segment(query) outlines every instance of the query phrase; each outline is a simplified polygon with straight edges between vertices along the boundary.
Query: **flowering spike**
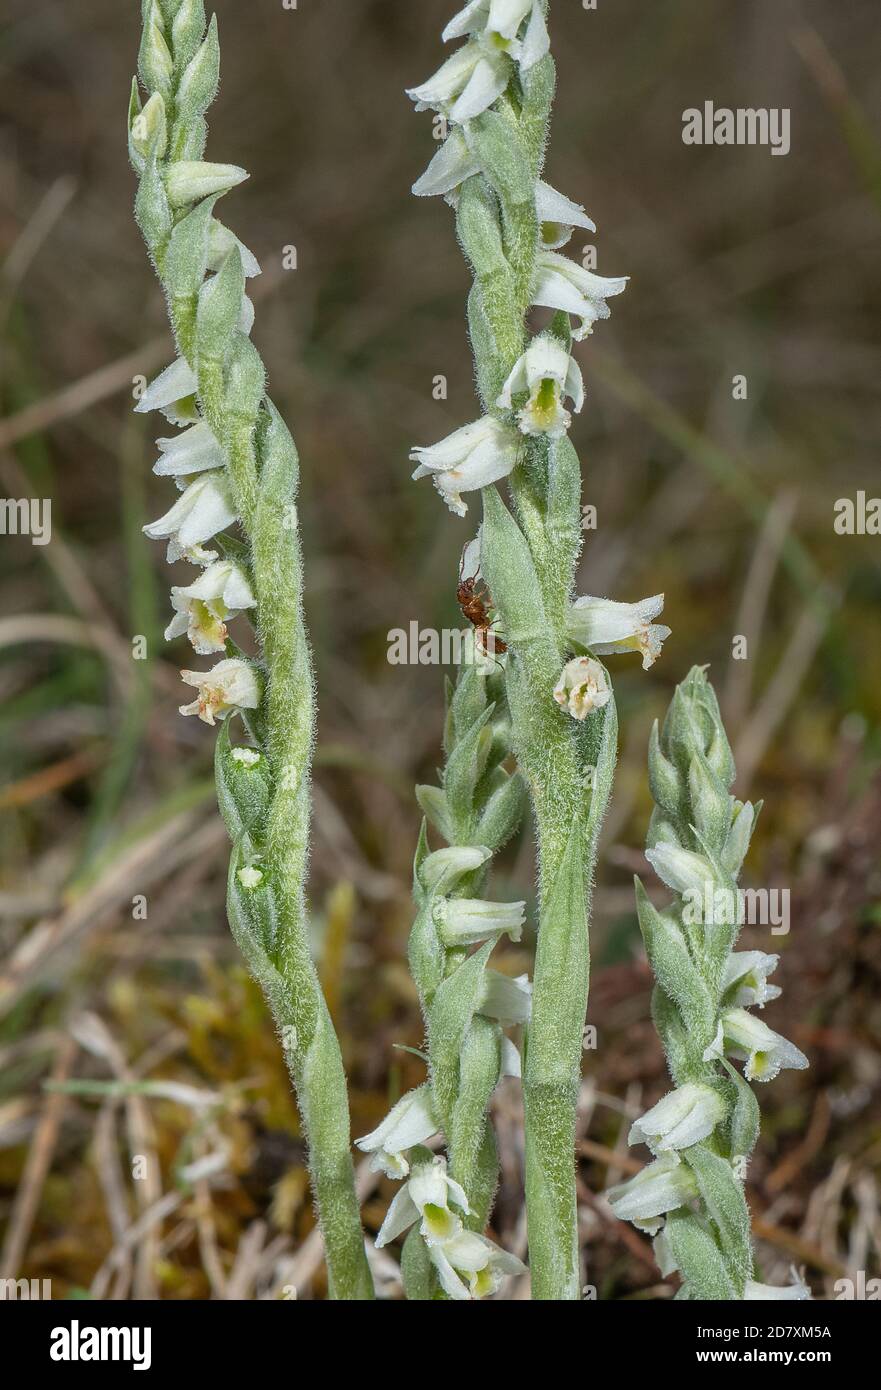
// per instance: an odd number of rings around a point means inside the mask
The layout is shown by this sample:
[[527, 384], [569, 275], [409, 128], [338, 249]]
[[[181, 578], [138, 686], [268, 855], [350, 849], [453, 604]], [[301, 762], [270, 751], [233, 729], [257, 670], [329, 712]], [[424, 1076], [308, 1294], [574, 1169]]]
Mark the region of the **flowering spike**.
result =
[[[446, 26], [443, 39], [462, 41], [432, 78], [408, 93], [419, 107], [438, 110], [454, 128], [413, 191], [418, 195], [443, 194], [456, 210], [457, 234], [475, 279], [468, 301], [468, 324], [483, 415], [433, 448], [414, 450], [415, 478], [430, 476], [452, 510], [464, 516], [466, 491], [481, 490], [484, 514], [480, 550], [480, 578], [492, 600], [490, 617], [506, 648], [495, 664], [505, 697], [504, 728], [494, 712], [492, 741], [478, 729], [470, 769], [462, 768], [465, 730], [458, 727], [458, 708], [477, 718], [467, 678], [447, 718], [448, 765], [442, 791], [419, 793], [423, 809], [448, 842], [495, 845], [511, 834], [521, 815], [523, 789], [528, 787], [537, 819], [541, 875], [534, 1008], [524, 988], [485, 967], [478, 951], [444, 980], [444, 949], [453, 939], [448, 908], [418, 914], [410, 960], [449, 1014], [438, 1038], [430, 1029], [431, 1064], [437, 1075], [441, 1042], [474, 1089], [473, 1114], [492, 1089], [493, 1049], [484, 1029], [494, 1020], [531, 1020], [524, 1074], [528, 1226], [533, 1297], [552, 1300], [580, 1298], [574, 1165], [575, 1112], [588, 984], [588, 891], [615, 764], [617, 721], [609, 677], [590, 652], [576, 654], [565, 624], [581, 545], [580, 464], [566, 433], [585, 399], [582, 375], [570, 352], [569, 312], [579, 316], [583, 332], [609, 311], [604, 300], [624, 289], [625, 281], [599, 278], [558, 253], [576, 228], [593, 229], [583, 208], [546, 184], [541, 174], [555, 80], [543, 0], [468, 0]], [[410, 1236], [402, 1265], [417, 1297], [431, 1297], [432, 1279], [454, 1298], [459, 1285], [427, 1270]], [[549, 329], [532, 336], [529, 321], [533, 303], [559, 309]], [[492, 767], [504, 741], [515, 749], [519, 770], [515, 779]], [[471, 793], [488, 794], [476, 816], [465, 817]], [[452, 1100], [457, 1086], [439, 1077], [434, 1088]], [[503, 481], [514, 500], [510, 511], [499, 494]], [[462, 1045], [462, 1013], [471, 1020]], [[492, 930], [501, 935], [501, 913]]]
[[[348, 1105], [340, 1051], [310, 952], [304, 888], [308, 850], [309, 776], [314, 720], [314, 697], [301, 597], [301, 559], [294, 504], [298, 478], [297, 450], [266, 393], [265, 368], [249, 336], [254, 315], [244, 281], [260, 271], [254, 256], [214, 215], [217, 199], [248, 177], [238, 166], [203, 161], [206, 110], [218, 88], [219, 52], [216, 20], [207, 25], [203, 0], [145, 0], [139, 68], [147, 99], [134, 90], [129, 107], [129, 151], [139, 182], [135, 213], [165, 291], [180, 357], [143, 392], [136, 408], [141, 413], [159, 409], [182, 433], [160, 440], [156, 475], [172, 479], [182, 492], [166, 514], [143, 529], [149, 537], [168, 540], [168, 557], [203, 567], [192, 581], [172, 588], [174, 615], [165, 636], [187, 635], [198, 654], [229, 653], [209, 670], [181, 672], [198, 694], [180, 710], [218, 728], [215, 757], [218, 802], [232, 840], [226, 903], [231, 929], [276, 1018], [310, 1144], [310, 1167], [327, 1256], [330, 1296], [349, 1299], [372, 1298], [373, 1286], [365, 1254], [349, 1142]], [[246, 661], [228, 641], [228, 624], [254, 613], [258, 655]], [[249, 740], [234, 748], [229, 729], [240, 715]], [[242, 528], [242, 541], [224, 538], [212, 549], [206, 544], [234, 524]]]
[[[651, 785], [657, 804], [646, 855], [658, 875], [680, 900], [659, 912], [637, 880], [637, 912], [648, 956], [658, 981], [653, 1010], [676, 1087], [633, 1124], [629, 1142], [646, 1142], [657, 1157], [640, 1175], [608, 1193], [616, 1214], [651, 1232], [663, 1276], [678, 1270], [684, 1282], [678, 1297], [710, 1300], [809, 1297], [802, 1284], [767, 1294], [754, 1282], [749, 1213], [743, 1190], [745, 1165], [758, 1137], [759, 1111], [749, 1080], [771, 1081], [784, 1067], [802, 1069], [809, 1063], [800, 1050], [748, 1010], [779, 996], [779, 989], [767, 983], [780, 958], [757, 951], [734, 951], [742, 913], [736, 907], [720, 919], [717, 903], [737, 903], [737, 877], [754, 821], [753, 808], [727, 794], [735, 770], [716, 698], [703, 669], [695, 668], [676, 690], [660, 735], [655, 725], [649, 747]], [[732, 1066], [729, 1057], [745, 1061], [743, 1076]]]

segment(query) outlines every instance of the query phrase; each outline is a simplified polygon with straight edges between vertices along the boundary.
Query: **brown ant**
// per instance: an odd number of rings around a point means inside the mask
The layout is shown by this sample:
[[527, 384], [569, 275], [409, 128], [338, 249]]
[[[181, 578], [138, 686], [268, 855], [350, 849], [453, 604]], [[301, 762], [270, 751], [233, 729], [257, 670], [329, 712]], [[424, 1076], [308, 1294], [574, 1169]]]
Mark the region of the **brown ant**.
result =
[[477, 572], [468, 578], [463, 573], [465, 558], [468, 548], [467, 544], [463, 550], [459, 571], [459, 581], [456, 593], [457, 601], [464, 617], [474, 628], [481, 648], [485, 654], [502, 654], [508, 650], [506, 643], [496, 636], [492, 629], [492, 622], [489, 611], [492, 606], [492, 601], [486, 586], [479, 579], [479, 565]]

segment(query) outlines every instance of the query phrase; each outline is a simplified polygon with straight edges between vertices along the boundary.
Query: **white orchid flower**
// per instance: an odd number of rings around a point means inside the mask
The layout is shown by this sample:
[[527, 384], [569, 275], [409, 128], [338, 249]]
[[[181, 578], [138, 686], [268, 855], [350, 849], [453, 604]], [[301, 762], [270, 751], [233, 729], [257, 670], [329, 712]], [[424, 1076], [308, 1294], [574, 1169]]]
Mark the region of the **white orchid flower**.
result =
[[462, 131], [455, 127], [440, 147], [423, 174], [412, 187], [412, 193], [417, 196], [446, 196], [454, 192], [466, 180], [481, 171], [480, 161], [470, 148]]
[[541, 233], [542, 246], [548, 250], [557, 250], [568, 243], [576, 226], [595, 233], [596, 225], [586, 213], [584, 207], [576, 203], [540, 179], [536, 186], [536, 211]]
[[481, 942], [507, 934], [513, 942], [520, 942], [525, 914], [525, 902], [490, 902], [480, 899], [452, 898], [438, 898], [434, 905], [433, 917], [444, 945], [449, 949]]
[[735, 1057], [746, 1061], [745, 1074], [747, 1080], [772, 1081], [782, 1069], [806, 1069], [809, 1065], [807, 1057], [792, 1043], [771, 1029], [762, 1021], [742, 1008], [729, 1008], [723, 1012], [721, 1021], [726, 1049]]
[[358, 1148], [371, 1155], [370, 1170], [383, 1172], [387, 1177], [394, 1179], [407, 1178], [411, 1167], [405, 1155], [407, 1150], [426, 1141], [438, 1132], [438, 1126], [433, 1113], [430, 1086], [425, 1084], [404, 1095], [375, 1130], [355, 1141]]
[[477, 116], [490, 107], [506, 89], [511, 72], [509, 60], [503, 51], [487, 48], [475, 41], [470, 41], [450, 57], [432, 77], [419, 86], [408, 90], [407, 94], [416, 104], [416, 110], [433, 109], [445, 115], [455, 124], [460, 124]]
[[786, 1286], [773, 1286], [751, 1280], [746, 1281], [743, 1297], [745, 1301], [804, 1301], [812, 1299], [810, 1290], [794, 1266], [791, 1269], [792, 1283]]
[[731, 953], [726, 961], [722, 985], [729, 1004], [745, 1008], [752, 1006], [763, 1007], [768, 1002], [779, 997], [782, 992], [780, 987], [768, 984], [768, 979], [779, 963], [780, 956], [759, 951]]
[[257, 677], [253, 669], [248, 663], [236, 658], [230, 658], [220, 662], [207, 672], [181, 671], [181, 677], [184, 682], [198, 688], [198, 696], [191, 704], [180, 707], [180, 713], [186, 715], [197, 715], [204, 722], [213, 726], [217, 718], [224, 719], [231, 709], [255, 709], [259, 705], [260, 689]]
[[686, 1148], [709, 1136], [726, 1115], [724, 1100], [711, 1087], [689, 1082], [667, 1094], [631, 1127], [628, 1144], [646, 1143], [655, 1155]]
[[702, 899], [706, 892], [708, 883], [712, 888], [714, 881], [710, 867], [703, 857], [678, 845], [660, 841], [654, 848], [645, 850], [645, 856], [661, 880], [675, 892], [681, 895], [689, 894]]
[[147, 386], [134, 407], [136, 413], [146, 413], [159, 409], [172, 424], [184, 426], [198, 421], [199, 417], [195, 402], [198, 380], [195, 372], [185, 359], [180, 357]]
[[[445, 41], [469, 35], [478, 36], [490, 51], [504, 51], [517, 61], [522, 71], [527, 71], [549, 52], [550, 42], [543, 10], [540, 0], [471, 0], [447, 25], [442, 36]], [[517, 38], [525, 21], [528, 21], [522, 38]]]
[[202, 656], [224, 650], [227, 633], [227, 623], [245, 609], [255, 605], [256, 600], [247, 577], [239, 567], [230, 561], [220, 561], [213, 564], [193, 583], [185, 587], [172, 587], [171, 594], [175, 615], [165, 632], [165, 639], [171, 641], [186, 632], [196, 652]]
[[229, 480], [224, 470], [202, 474], [189, 485], [167, 513], [156, 521], [143, 527], [144, 534], [153, 539], [169, 538], [168, 555], [169, 563], [173, 562], [229, 526], [237, 517]]
[[571, 605], [567, 617], [567, 631], [574, 641], [598, 654], [624, 654], [632, 651], [641, 654], [644, 671], [649, 669], [661, 653], [663, 641], [670, 636], [670, 628], [651, 621], [663, 611], [664, 595], [659, 594], [635, 603], [621, 603], [602, 598], [587, 596], [579, 598]]
[[450, 1201], [454, 1202], [465, 1216], [471, 1213], [465, 1192], [459, 1184], [449, 1177], [445, 1157], [438, 1155], [414, 1161], [408, 1181], [394, 1197], [375, 1243], [377, 1248], [381, 1249], [419, 1220], [420, 1232], [429, 1248], [438, 1243], [448, 1241], [463, 1231], [462, 1219], [450, 1209]]
[[516, 433], [492, 416], [484, 416], [480, 420], [459, 428], [436, 445], [414, 448], [409, 458], [418, 465], [412, 476], [416, 480], [428, 475], [452, 512], [464, 516], [468, 510], [460, 495], [464, 492], [480, 489], [508, 475], [515, 465], [519, 446]]
[[429, 1246], [429, 1253], [442, 1287], [450, 1298], [457, 1301], [478, 1300], [496, 1293], [506, 1276], [526, 1273], [525, 1266], [517, 1257], [503, 1250], [486, 1237], [464, 1229], [460, 1234], [447, 1241]]
[[207, 423], [202, 420], [176, 436], [168, 438], [160, 438], [156, 441], [161, 453], [160, 459], [154, 464], [153, 472], [160, 476], [169, 476], [176, 479], [189, 477], [201, 472], [219, 469], [226, 465], [226, 458], [223, 450]]
[[498, 408], [511, 410], [513, 396], [523, 391], [529, 391], [529, 400], [517, 413], [520, 430], [526, 435], [535, 436], [545, 434], [553, 438], [560, 438], [569, 428], [571, 416], [562, 403], [565, 396], [572, 398], [575, 413], [581, 412], [584, 401], [584, 387], [580, 368], [563, 344], [550, 333], [542, 333], [534, 338], [511, 372], [497, 401]]
[[553, 693], [555, 701], [567, 710], [574, 719], [582, 721], [596, 710], [604, 707], [612, 697], [605, 672], [599, 663], [585, 656], [572, 658], [565, 666]]
[[602, 277], [553, 250], [539, 251], [536, 283], [532, 299], [534, 305], [564, 311], [580, 319], [581, 323], [573, 333], [573, 339], [580, 341], [591, 332], [593, 323], [611, 316], [605, 299], [624, 292], [629, 277]]
[[477, 1012], [487, 1017], [494, 1018], [504, 1026], [509, 1026], [528, 1023], [531, 1013], [532, 985], [526, 974], [513, 978], [488, 969], [484, 972]]
[[671, 1153], [655, 1160], [634, 1177], [609, 1189], [606, 1196], [615, 1215], [621, 1220], [629, 1220], [650, 1234], [657, 1234], [663, 1224], [662, 1217], [668, 1212], [686, 1204], [698, 1194], [697, 1184], [688, 1166], [681, 1162], [677, 1154]]

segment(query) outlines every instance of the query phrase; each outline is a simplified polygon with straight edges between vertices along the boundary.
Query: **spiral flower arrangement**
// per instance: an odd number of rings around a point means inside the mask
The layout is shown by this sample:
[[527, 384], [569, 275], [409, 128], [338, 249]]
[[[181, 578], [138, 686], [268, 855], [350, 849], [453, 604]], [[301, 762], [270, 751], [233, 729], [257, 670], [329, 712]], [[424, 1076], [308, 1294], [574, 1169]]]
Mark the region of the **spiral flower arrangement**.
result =
[[[314, 701], [310, 656], [302, 609], [302, 564], [296, 505], [299, 465], [293, 438], [266, 392], [266, 370], [250, 336], [255, 314], [245, 284], [260, 271], [255, 257], [217, 217], [218, 200], [247, 177], [241, 167], [205, 162], [206, 114], [219, 86], [220, 57], [216, 17], [208, 25], [202, 0], [144, 0], [139, 72], [145, 100], [135, 78], [129, 113], [129, 153], [139, 180], [135, 214], [167, 300], [179, 356], [141, 395], [136, 410], [162, 412], [176, 432], [160, 439], [155, 473], [172, 480], [180, 494], [165, 516], [144, 528], [148, 536], [168, 541], [168, 561], [186, 560], [197, 577], [171, 591], [173, 614], [166, 637], [187, 634], [197, 655], [221, 657], [209, 670], [181, 672], [197, 694], [180, 712], [220, 726], [215, 759], [218, 800], [233, 842], [228, 881], [228, 916], [235, 939], [266, 996], [280, 1031], [309, 1143], [312, 1181], [324, 1237], [332, 1298], [370, 1298], [373, 1288], [362, 1237], [350, 1147], [348, 1100], [339, 1046], [310, 954], [304, 890], [308, 852]], [[258, 656], [248, 658], [228, 633], [232, 620], [247, 614], [253, 622]], [[234, 743], [232, 723], [245, 735]]]
[[[647, 954], [657, 980], [652, 1009], [675, 1087], [632, 1126], [630, 1144], [646, 1144], [655, 1157], [636, 1177], [608, 1192], [613, 1211], [653, 1235], [658, 1262], [664, 1275], [678, 1271], [683, 1281], [677, 1298], [702, 1300], [799, 1299], [809, 1295], [799, 1279], [778, 1290], [755, 1281], [749, 1215], [744, 1193], [745, 1170], [759, 1133], [759, 1108], [750, 1081], [771, 1082], [783, 1068], [807, 1068], [807, 1057], [754, 1013], [781, 992], [767, 981], [778, 963], [777, 955], [735, 949], [743, 915], [737, 882], [760, 808], [729, 795], [736, 770], [715, 694], [702, 668], [695, 668], [677, 688], [661, 733], [655, 723], [649, 749], [649, 776], [655, 806], [648, 833], [646, 858], [678, 899], [662, 911], [655, 908], [637, 879], [638, 916]], [[728, 1059], [745, 1062], [742, 1075]]]
[[[616, 754], [617, 718], [609, 676], [598, 655], [637, 651], [649, 666], [669, 630], [654, 623], [664, 599], [627, 604], [572, 594], [582, 542], [581, 472], [567, 432], [585, 397], [582, 373], [570, 349], [611, 313], [607, 301], [625, 290], [626, 278], [601, 276], [563, 253], [577, 229], [597, 230], [583, 208], [542, 179], [555, 81], [547, 24], [547, 4], [539, 0], [472, 0], [447, 24], [443, 39], [464, 41], [430, 79], [408, 92], [419, 110], [430, 109], [445, 140], [412, 191], [418, 196], [443, 196], [455, 209], [458, 238], [474, 275], [467, 318], [483, 414], [437, 444], [413, 449], [414, 479], [429, 477], [453, 514], [466, 516], [468, 493], [481, 491], [484, 518], [475, 544], [505, 652], [500, 658], [512, 749], [532, 805], [538, 841], [540, 903], [531, 1015], [525, 1031], [523, 1082], [526, 1117], [526, 1188], [531, 1285], [537, 1299], [580, 1298], [574, 1163], [575, 1111], [588, 992], [590, 891], [600, 828], [611, 789]], [[534, 309], [551, 310], [547, 326], [532, 334], [528, 319]], [[496, 484], [508, 484], [512, 509], [505, 504]]]
[[[448, 201], [473, 278], [467, 313], [481, 412], [438, 443], [413, 448], [414, 479], [429, 478], [454, 517], [467, 517], [470, 494], [480, 493], [483, 521], [464, 549], [460, 584], [474, 628], [455, 685], [448, 685], [443, 767], [437, 784], [416, 788], [423, 819], [415, 856], [409, 962], [423, 1014], [425, 1076], [358, 1145], [372, 1169], [399, 1184], [375, 1241], [379, 1249], [404, 1236], [400, 1270], [408, 1299], [465, 1301], [493, 1295], [526, 1266], [487, 1235], [500, 1171], [491, 1100], [504, 1076], [523, 1079], [526, 1210], [532, 1297], [570, 1302], [581, 1297], [574, 1160], [576, 1109], [590, 973], [589, 930], [593, 874], [617, 756], [617, 708], [605, 657], [630, 654], [651, 668], [670, 632], [660, 622], [663, 594], [632, 603], [574, 593], [582, 545], [581, 468], [568, 432], [586, 400], [582, 371], [573, 353], [627, 286], [565, 253], [577, 231], [597, 231], [584, 208], [543, 179], [555, 80], [544, 0], [471, 0], [445, 27], [444, 41], [463, 41], [430, 79], [408, 92], [419, 110], [432, 110], [442, 143], [412, 191]], [[227, 900], [231, 930], [278, 1024], [303, 1121], [332, 1298], [369, 1300], [374, 1293], [355, 1190], [346, 1086], [340, 1049], [310, 953], [306, 901], [315, 693], [303, 610], [297, 448], [267, 389], [247, 286], [260, 264], [218, 216], [219, 201], [248, 176], [239, 167], [205, 161], [206, 113], [218, 89], [220, 58], [216, 18], [207, 23], [203, 0], [142, 0], [143, 34], [129, 112], [129, 155], [139, 181], [135, 214], [168, 303], [177, 357], [139, 396], [138, 412], [160, 411], [169, 423], [153, 470], [179, 491], [167, 513], [143, 529], [191, 572], [172, 589], [168, 640], [183, 638], [212, 666], [180, 673], [192, 692], [180, 712], [216, 726], [216, 795], [232, 841]], [[754, 1013], [780, 993], [770, 982], [777, 956], [735, 949], [741, 922], [737, 883], [759, 809], [730, 795], [735, 766], [711, 684], [697, 667], [677, 689], [663, 728], [652, 733], [648, 771], [655, 804], [646, 856], [677, 900], [658, 910], [637, 883], [639, 924], [657, 981], [653, 1009], [675, 1087], [634, 1124], [630, 1138], [654, 1155], [644, 1171], [607, 1194], [614, 1212], [653, 1236], [661, 1271], [681, 1275], [680, 1299], [806, 1298], [802, 1282], [777, 1290], [757, 1282], [743, 1178], [760, 1126], [752, 1083], [808, 1060]], [[496, 900], [489, 887], [492, 863], [532, 810], [539, 862], [534, 977], [513, 979], [489, 963], [502, 938], [521, 941], [527, 904]], [[240, 647], [229, 631], [235, 621], [253, 633]]]

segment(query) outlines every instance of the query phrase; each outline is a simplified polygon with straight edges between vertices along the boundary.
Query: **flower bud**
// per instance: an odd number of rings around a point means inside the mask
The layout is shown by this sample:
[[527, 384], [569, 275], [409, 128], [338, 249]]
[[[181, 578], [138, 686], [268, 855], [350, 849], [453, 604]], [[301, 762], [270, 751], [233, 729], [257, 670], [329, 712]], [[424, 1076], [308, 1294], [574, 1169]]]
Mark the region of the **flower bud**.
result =
[[169, 203], [174, 208], [179, 208], [215, 194], [222, 195], [250, 177], [245, 170], [235, 165], [210, 163], [202, 161], [180, 160], [169, 165], [166, 174], [166, 187]]

